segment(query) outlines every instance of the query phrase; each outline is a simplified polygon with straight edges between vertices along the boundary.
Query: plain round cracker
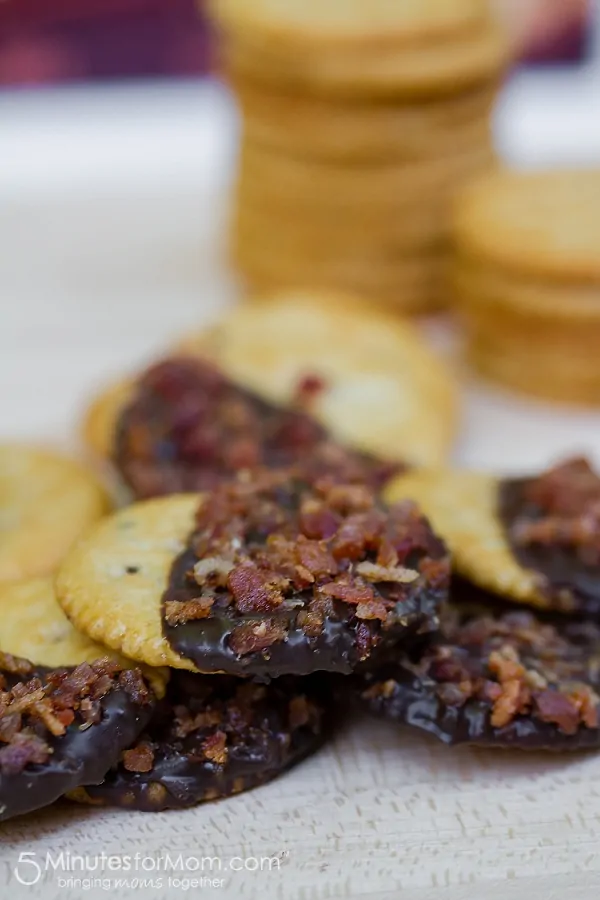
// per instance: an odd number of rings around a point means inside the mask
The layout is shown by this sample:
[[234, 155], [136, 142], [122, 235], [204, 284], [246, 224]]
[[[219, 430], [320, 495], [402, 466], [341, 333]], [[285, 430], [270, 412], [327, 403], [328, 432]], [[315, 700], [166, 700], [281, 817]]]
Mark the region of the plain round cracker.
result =
[[364, 303], [368, 301], [373, 314], [378, 308], [386, 314], [413, 315], [427, 313], [445, 306], [450, 298], [445, 289], [445, 258], [432, 253], [416, 255], [411, 265], [405, 261], [394, 265], [371, 267], [358, 260], [332, 260], [320, 265], [310, 258], [303, 259], [298, 253], [297, 259], [288, 259], [274, 252], [261, 253], [239, 244], [231, 248], [232, 261], [249, 295], [262, 296], [294, 292], [325, 296], [338, 295], [342, 292], [360, 296]]
[[553, 279], [597, 282], [600, 278], [600, 169], [526, 172], [504, 170], [483, 176], [469, 185], [457, 200], [454, 219], [454, 231], [457, 244], [462, 252], [512, 270]]
[[470, 310], [481, 308], [499, 314], [503, 311], [529, 315], [536, 318], [536, 327], [543, 326], [546, 321], [564, 328], [570, 328], [579, 323], [584, 328], [600, 325], [600, 283], [580, 283], [552, 280], [548, 277], [522, 275], [505, 269], [496, 264], [476, 260], [465, 255], [459, 258], [453, 268], [452, 276], [458, 303]]
[[162, 634], [161, 599], [168, 582], [171, 565], [184, 546], [193, 528], [195, 513], [201, 500], [199, 494], [172, 496], [133, 504], [104, 519], [75, 545], [61, 566], [55, 582], [57, 599], [70, 620], [83, 633], [132, 659], [150, 666], [167, 666], [197, 671], [192, 663], [174, 652]]
[[448, 469], [415, 471], [394, 480], [385, 491], [384, 496], [387, 502], [395, 502], [407, 498], [414, 500], [430, 520], [435, 530], [447, 543], [453, 555], [454, 565], [459, 574], [480, 587], [506, 598], [542, 608], [549, 608], [549, 601], [537, 588], [536, 573], [522, 567], [515, 558], [506, 538], [503, 525], [496, 511], [498, 480], [490, 474]]
[[[56, 600], [53, 582], [50, 576], [0, 585], [0, 651], [29, 660], [36, 665], [52, 668], [76, 666], [84, 662], [92, 662], [106, 656], [115, 657], [115, 653], [75, 629]], [[168, 676], [167, 670], [155, 668], [143, 668], [144, 672], [158, 696], [162, 696]], [[131, 660], [117, 654], [117, 661], [126, 669], [135, 665]]]
[[456, 154], [482, 142], [489, 131], [489, 119], [496, 93], [496, 82], [489, 80], [471, 90], [454, 96], [417, 103], [379, 103], [333, 101], [317, 97], [269, 89], [266, 85], [260, 89], [230, 72], [228, 78], [243, 117], [243, 131], [250, 141], [277, 149], [287, 154], [344, 162], [397, 159], [407, 161], [439, 157], [441, 152]]
[[85, 528], [103, 515], [110, 507], [108, 495], [94, 475], [75, 461], [52, 451], [20, 444], [0, 444], [0, 581], [13, 581], [49, 573], [54, 570], [74, 541]]
[[118, 416], [131, 397], [133, 386], [133, 379], [122, 379], [105, 389], [94, 398], [85, 411], [81, 428], [81, 435], [86, 446], [92, 449], [96, 455], [102, 459], [111, 459], [113, 448], [114, 430]]
[[315, 159], [303, 159], [297, 156], [285, 155], [249, 140], [243, 142], [239, 166], [239, 179], [243, 186], [245, 180], [265, 197], [271, 197], [302, 207], [310, 204], [337, 206], [341, 211], [369, 207], [387, 206], [397, 210], [399, 216], [404, 208], [413, 206], [425, 197], [435, 197], [437, 191], [455, 193], [461, 181], [484, 172], [494, 164], [495, 160], [490, 138], [453, 154], [447, 153], [436, 158], [409, 163], [398, 161], [357, 166], [346, 166]]
[[339, 441], [385, 457], [433, 465], [445, 458], [454, 434], [457, 412], [457, 389], [452, 375], [411, 325], [367, 303], [344, 294], [289, 291], [236, 308], [218, 324], [183, 340], [176, 349], [209, 357], [234, 380], [276, 403], [290, 403], [302, 377], [312, 373], [325, 379], [325, 389], [316, 396], [311, 411]]
[[399, 45], [395, 42], [364, 43], [325, 49], [319, 42], [294, 45], [261, 38], [254, 33], [225, 28], [220, 45], [222, 64], [227, 72], [235, 72], [236, 76], [259, 84], [276, 85], [319, 95], [352, 99], [363, 98], [412, 98], [452, 95], [471, 88], [483, 80], [499, 76], [506, 67], [510, 57], [510, 46], [504, 29], [495, 21], [487, 21], [478, 28], [468, 30], [450, 40], [438, 40]]
[[570, 359], [565, 353], [557, 354], [550, 348], [546, 351], [542, 348], [537, 353], [529, 349], [511, 345], [507, 347], [500, 345], [493, 339], [479, 338], [471, 341], [466, 350], [466, 358], [471, 367], [483, 377], [508, 389], [529, 395], [548, 402], [595, 407], [600, 406], [600, 372], [598, 368], [598, 355], [596, 350], [593, 358], [584, 359], [575, 346]]
[[280, 42], [285, 46], [306, 43], [325, 49], [347, 44], [356, 44], [362, 49], [373, 43], [377, 46], [433, 39], [440, 37], [448, 39], [480, 26], [487, 18], [486, 6], [479, 0], [405, 0], [371, 0], [367, 3], [362, 0], [211, 0], [210, 8], [219, 25], [236, 33], [253, 35], [266, 41]]
[[[299, 379], [308, 372], [321, 372], [333, 387], [315, 404], [314, 415], [339, 439], [363, 449], [389, 458], [408, 459], [435, 466], [446, 457], [454, 436], [458, 414], [458, 389], [452, 374], [423, 341], [413, 326], [363, 300], [333, 292], [319, 293], [292, 291], [259, 299], [235, 310], [219, 324], [181, 340], [172, 351], [212, 359], [229, 377], [263, 397], [279, 403], [288, 403], [294, 395]], [[111, 455], [118, 416], [131, 395], [133, 378], [110, 387], [93, 402], [85, 419], [84, 438], [98, 455], [105, 459]]]

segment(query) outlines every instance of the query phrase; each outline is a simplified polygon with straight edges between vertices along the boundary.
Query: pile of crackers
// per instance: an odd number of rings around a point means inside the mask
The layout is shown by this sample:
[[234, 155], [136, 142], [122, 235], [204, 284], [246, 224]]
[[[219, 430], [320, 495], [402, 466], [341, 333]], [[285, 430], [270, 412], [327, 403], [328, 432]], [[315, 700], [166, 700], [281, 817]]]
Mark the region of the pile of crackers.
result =
[[440, 282], [447, 258], [448, 205], [457, 185], [494, 164], [488, 119], [507, 58], [507, 43], [485, 2], [468, 0], [392, 3], [387, 0], [330, 0], [326, 2], [290, 0], [213, 0], [212, 9], [220, 34], [221, 67], [240, 103], [243, 136], [233, 211], [231, 250], [233, 262], [249, 286], [260, 290], [291, 286], [347, 289], [405, 311], [423, 311], [439, 306], [444, 292]]
[[119, 485], [122, 508], [110, 513], [111, 500], [94, 471], [52, 452], [22, 445], [0, 445], [0, 823], [66, 798], [81, 803], [147, 811], [180, 810], [258, 787], [318, 752], [342, 717], [363, 709], [399, 727], [398, 753], [407, 727], [451, 744], [561, 751], [600, 749], [600, 476], [585, 458], [573, 458], [544, 472], [512, 478], [444, 468], [457, 414], [452, 375], [429, 351], [410, 324], [363, 299], [292, 291], [240, 306], [205, 330], [186, 334], [162, 359], [106, 388], [89, 406], [82, 431], [93, 461]]
[[507, 387], [546, 399], [568, 403], [600, 404], [600, 369], [598, 362], [600, 343], [600, 219], [600, 170], [580, 170], [528, 172], [499, 171], [476, 180], [463, 191], [457, 204], [454, 227], [458, 255], [454, 273], [457, 301], [467, 327], [467, 356], [478, 372]]

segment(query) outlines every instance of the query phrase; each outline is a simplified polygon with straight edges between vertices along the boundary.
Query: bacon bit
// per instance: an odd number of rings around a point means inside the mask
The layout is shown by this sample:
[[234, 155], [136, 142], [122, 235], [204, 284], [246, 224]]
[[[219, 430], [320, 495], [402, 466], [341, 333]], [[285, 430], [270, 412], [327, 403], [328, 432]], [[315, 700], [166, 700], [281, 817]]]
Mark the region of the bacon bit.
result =
[[335, 484], [328, 490], [326, 498], [328, 506], [334, 510], [345, 515], [369, 511], [373, 509], [373, 498], [372, 493], [367, 486], [359, 484]]
[[284, 598], [282, 592], [272, 584], [272, 580], [251, 561], [246, 561], [234, 568], [228, 576], [228, 587], [234, 598], [238, 610], [243, 613], [258, 612], [267, 612], [280, 605]]
[[365, 621], [360, 621], [356, 629], [356, 642], [360, 660], [363, 661], [369, 657], [373, 649], [379, 641], [378, 635], [372, 632], [371, 628]]
[[203, 586], [208, 582], [213, 582], [218, 586], [224, 587], [226, 585], [228, 576], [234, 567], [234, 563], [230, 560], [218, 557], [208, 557], [197, 562], [193, 568], [193, 575], [195, 580], [198, 585]]
[[146, 773], [151, 771], [154, 765], [154, 752], [151, 746], [145, 742], [123, 752], [123, 766], [127, 771], [135, 773]]
[[17, 732], [21, 730], [21, 716], [15, 713], [15, 714], [4, 715], [0, 720], [0, 742], [9, 743]]
[[34, 666], [29, 661], [0, 651], [0, 669], [15, 675], [29, 676], [34, 672]]
[[334, 538], [332, 545], [332, 553], [336, 559], [358, 560], [363, 556], [367, 549], [377, 549], [381, 533], [385, 524], [385, 514], [376, 509], [366, 513], [350, 515], [343, 523]]
[[526, 711], [529, 707], [531, 699], [530, 693], [523, 683], [519, 678], [512, 678], [501, 683], [501, 694], [493, 705], [491, 719], [491, 726], [499, 728], [503, 727], [512, 721], [517, 715]]
[[459, 659], [448, 656], [433, 659], [429, 667], [429, 674], [435, 680], [441, 682], [458, 684], [468, 678], [468, 671]]
[[528, 501], [550, 514], [556, 514], [560, 516], [577, 516], [584, 512], [590, 502], [600, 501], [600, 477], [595, 473], [587, 459], [580, 457], [568, 460], [552, 468], [527, 484], [525, 494]]
[[183, 601], [171, 600], [167, 600], [164, 605], [164, 616], [168, 625], [173, 626], [183, 624], [189, 621], [203, 619], [209, 617], [211, 613], [215, 598], [211, 597], [202, 597]]
[[570, 735], [577, 733], [580, 720], [579, 709], [575, 702], [569, 697], [558, 691], [549, 689], [544, 691], [534, 693], [533, 698], [537, 716], [541, 721], [556, 724], [563, 733]]
[[[29, 711], [30, 715], [36, 716], [44, 725], [51, 734], [56, 737], [64, 735], [66, 731], [66, 727], [61, 720], [54, 712], [51, 700], [47, 698], [35, 703]], [[74, 720], [74, 714], [70, 711], [72, 715]]]
[[576, 705], [581, 720], [585, 726], [591, 729], [599, 728], [599, 710], [600, 698], [588, 685], [582, 684], [573, 687], [568, 694], [569, 699]]
[[317, 395], [325, 390], [326, 383], [322, 377], [315, 374], [307, 374], [298, 383], [296, 391], [296, 401], [302, 403], [311, 400]]
[[[81, 701], [80, 708], [80, 713], [84, 721], [86, 727], [93, 724], [97, 724], [101, 720], [102, 714], [102, 710], [100, 700], [92, 700], [89, 698], [85, 698]], [[67, 713], [66, 709], [64, 712]]]
[[398, 554], [394, 545], [389, 538], [384, 535], [381, 539], [377, 554], [376, 564], [386, 568], [391, 567], [396, 567], [398, 563]]
[[175, 725], [174, 732], [176, 736], [183, 739], [190, 734], [200, 729], [209, 728], [221, 724], [222, 720], [222, 715], [217, 709], [208, 709], [193, 716], [188, 708], [184, 706], [177, 706], [174, 708], [175, 720]]
[[293, 731], [309, 723], [310, 719], [310, 708], [306, 696], [300, 695], [292, 698], [288, 705], [289, 715], [288, 721], [289, 723], [289, 728]]
[[356, 618], [364, 620], [378, 620], [385, 621], [388, 616], [388, 611], [383, 601], [375, 597], [374, 599], [367, 602], [358, 602], [356, 610]]
[[323, 596], [337, 599], [349, 604], [356, 605], [362, 603], [371, 603], [375, 598], [373, 588], [366, 584], [354, 583], [340, 580], [320, 586], [319, 591]]
[[296, 547], [300, 564], [307, 569], [314, 579], [322, 578], [324, 576], [329, 576], [336, 575], [338, 571], [338, 565], [324, 543], [309, 540], [300, 534]]
[[239, 656], [264, 650], [276, 643], [283, 641], [287, 638], [288, 631], [284, 623], [273, 619], [266, 619], [259, 622], [244, 623], [236, 626], [230, 635], [229, 642], [231, 649]]
[[296, 621], [297, 625], [302, 629], [308, 637], [317, 637], [322, 633], [323, 629], [325, 616], [323, 612], [317, 609], [310, 608], [306, 610], [299, 611]]
[[35, 679], [24, 686], [26, 688], [31, 686], [33, 688], [25, 692], [20, 696], [15, 692], [19, 685], [16, 685], [13, 691], [13, 699], [9, 702], [8, 706], [3, 709], [0, 708], [0, 716], [7, 713], [12, 714], [17, 714], [30, 713], [37, 703], [41, 702], [45, 697], [45, 692], [39, 680]]
[[525, 675], [525, 668], [520, 662], [517, 654], [513, 647], [509, 645], [505, 645], [498, 651], [493, 651], [490, 655], [488, 661], [488, 667], [491, 673], [497, 676], [498, 680], [502, 683], [508, 681], [517, 679], [523, 679]]
[[225, 733], [217, 730], [214, 734], [206, 738], [202, 743], [202, 750], [205, 757], [218, 765], [225, 765], [228, 758], [228, 749], [226, 745], [227, 737]]
[[360, 563], [356, 567], [356, 573], [371, 582], [383, 582], [391, 583], [408, 584], [413, 582], [419, 578], [419, 572], [400, 566], [391, 566], [387, 567], [365, 561]]
[[154, 700], [154, 695], [152, 691], [148, 686], [139, 668], [133, 669], [126, 669], [120, 672], [118, 679], [119, 685], [129, 696], [133, 702], [139, 705], [146, 705]]
[[321, 540], [325, 540], [331, 538], [336, 532], [340, 523], [340, 517], [336, 514], [323, 503], [313, 499], [310, 499], [303, 502], [301, 506], [299, 518], [299, 526], [302, 533], [310, 539]]
[[420, 575], [436, 590], [446, 589], [450, 585], [451, 571], [451, 567], [450, 558], [435, 559], [430, 557], [425, 557], [419, 561], [418, 567]]
[[523, 494], [525, 505], [537, 507], [541, 516], [531, 512], [526, 508], [523, 515], [517, 517], [510, 527], [511, 536], [516, 545], [524, 547], [532, 545], [554, 546], [574, 548], [583, 563], [592, 566], [600, 564], [600, 478], [585, 459], [577, 458], [566, 462], [525, 483]]
[[29, 764], [40, 765], [46, 763], [52, 752], [51, 747], [43, 740], [27, 729], [15, 734], [10, 743], [0, 749], [0, 773], [6, 776], [16, 775], [21, 773]]

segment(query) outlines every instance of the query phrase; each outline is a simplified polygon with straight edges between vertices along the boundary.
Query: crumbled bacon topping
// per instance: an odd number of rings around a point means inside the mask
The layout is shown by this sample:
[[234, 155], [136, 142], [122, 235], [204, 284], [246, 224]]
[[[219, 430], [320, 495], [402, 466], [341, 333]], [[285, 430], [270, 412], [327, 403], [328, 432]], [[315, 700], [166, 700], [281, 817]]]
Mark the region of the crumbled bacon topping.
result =
[[557, 546], [572, 549], [585, 565], [600, 566], [600, 478], [585, 459], [577, 458], [559, 465], [525, 484], [523, 492], [524, 508], [512, 523], [510, 530], [511, 536], [517, 546], [526, 547], [533, 545]]
[[230, 647], [237, 655], [241, 656], [265, 650], [277, 643], [285, 640], [289, 634], [284, 622], [273, 619], [264, 619], [257, 622], [249, 622], [241, 624], [235, 626], [229, 639]]
[[[218, 486], [204, 498], [196, 514], [196, 528], [184, 553], [185, 566], [176, 565], [177, 572], [189, 566], [184, 583], [176, 582], [166, 591], [163, 606], [167, 625], [178, 626], [197, 618], [243, 618], [231, 631], [228, 645], [238, 656], [265, 651], [274, 644], [286, 640], [291, 629], [301, 628], [310, 639], [321, 635], [327, 619], [350, 621], [365, 659], [376, 642], [377, 629], [391, 627], [403, 617], [403, 606], [429, 586], [443, 594], [449, 581], [449, 562], [445, 546], [436, 538], [414, 504], [405, 501], [387, 510], [364, 485], [347, 485], [325, 481], [310, 485], [303, 480], [296, 469], [273, 472], [265, 471]], [[194, 597], [201, 579], [203, 594], [201, 600]]]
[[398, 464], [385, 462], [338, 445], [307, 411], [312, 402], [326, 387], [320, 378], [309, 375], [301, 381], [297, 397], [289, 408], [275, 406], [230, 381], [210, 363], [196, 358], [181, 357], [167, 360], [152, 367], [138, 380], [135, 398], [122, 414], [117, 430], [115, 457], [123, 476], [138, 498], [178, 492], [209, 489], [243, 470], [294, 465], [306, 465], [307, 477], [314, 479], [323, 476], [339, 481], [365, 481], [379, 488], [402, 467]]
[[[154, 696], [147, 686], [139, 670], [124, 670], [113, 660], [107, 657], [91, 663], [84, 663], [72, 669], [37, 670], [29, 663], [3, 654], [0, 659], [3, 670], [3, 683], [0, 696], [0, 771], [4, 774], [18, 774], [29, 764], [42, 764], [48, 760], [53, 751], [53, 740], [64, 736], [71, 725], [77, 724], [83, 729], [99, 721], [101, 717], [101, 699], [118, 687], [127, 693], [135, 703], [142, 705], [151, 702]], [[22, 681], [23, 674], [31, 676], [28, 681]]]
[[564, 734], [573, 735], [581, 728], [597, 728], [600, 699], [591, 685], [599, 682], [596, 661], [600, 647], [600, 629], [591, 623], [580, 626], [578, 635], [569, 625], [564, 635], [552, 625], [542, 623], [529, 613], [515, 612], [496, 617], [481, 616], [462, 622], [455, 616], [444, 623], [445, 641], [427, 650], [419, 666], [436, 684], [437, 694], [445, 705], [460, 707], [472, 699], [484, 702], [490, 707], [490, 724], [495, 728], [504, 728], [521, 716], [529, 716], [541, 722], [554, 724]]
[[227, 735], [221, 731], [217, 731], [205, 739], [202, 744], [202, 750], [206, 759], [219, 765], [223, 765], [227, 762], [228, 754], [228, 750], [226, 745], [227, 741]]
[[131, 772], [144, 773], [150, 772], [154, 764], [154, 752], [151, 746], [147, 743], [140, 743], [134, 747], [123, 752], [123, 765], [126, 770]]
[[190, 621], [207, 618], [210, 614], [215, 599], [211, 597], [201, 597], [183, 601], [174, 600], [165, 602], [165, 619], [169, 625], [176, 625]]

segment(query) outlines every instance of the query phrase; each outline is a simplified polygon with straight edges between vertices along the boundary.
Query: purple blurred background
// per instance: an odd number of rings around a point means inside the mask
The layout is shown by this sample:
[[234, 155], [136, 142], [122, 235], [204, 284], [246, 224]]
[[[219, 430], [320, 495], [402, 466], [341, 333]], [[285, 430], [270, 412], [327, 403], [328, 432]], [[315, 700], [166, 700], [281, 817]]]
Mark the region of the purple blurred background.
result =
[[[209, 28], [200, 3], [195, 0], [1, 0], [0, 5], [0, 85], [11, 86], [94, 79], [119, 79], [137, 77], [185, 76], [205, 74], [209, 68]], [[588, 0], [495, 0], [509, 21], [521, 56], [531, 61], [570, 61], [582, 58], [585, 50]]]

